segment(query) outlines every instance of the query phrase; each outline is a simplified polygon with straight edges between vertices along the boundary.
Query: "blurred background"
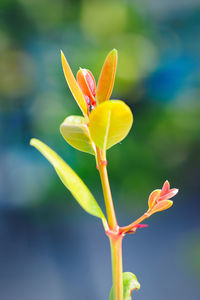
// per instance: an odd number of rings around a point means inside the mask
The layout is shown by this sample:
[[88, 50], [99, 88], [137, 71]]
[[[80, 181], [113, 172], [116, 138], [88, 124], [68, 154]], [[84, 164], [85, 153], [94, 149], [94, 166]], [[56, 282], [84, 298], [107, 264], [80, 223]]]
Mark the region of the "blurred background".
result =
[[135, 293], [133, 298], [140, 300], [178, 300], [200, 300], [200, 220], [199, 216], [200, 122], [200, 0], [163, 1], [159, 0], [103, 0], [99, 1], [79, 0], [1, 0], [0, 6], [0, 280], [0, 300], [24, 300], [107, 299], [111, 286], [111, 273], [109, 244], [99, 220], [85, 213], [64, 187], [50, 165], [29, 143], [31, 137], [39, 138], [61, 155], [88, 185], [103, 209], [104, 207], [100, 184], [93, 157], [71, 148], [59, 134], [59, 126], [66, 116], [80, 112], [65, 82], [60, 61], [60, 48], [64, 52], [75, 74], [79, 67], [90, 68], [97, 80], [106, 55], [113, 47], [119, 50], [119, 60], [115, 85], [112, 98], [124, 100], [132, 109], [134, 116], [134, 124], [129, 136], [120, 144], [108, 151], [108, 168], [115, 205], [120, 225], [125, 225], [141, 215], [147, 207], [148, 194], [161, 186], [167, 178], [173, 186], [181, 190], [174, 200], [174, 206], [169, 210], [155, 215], [148, 220], [149, 227], [137, 231], [136, 235], [125, 237], [123, 246], [124, 270], [136, 273], [142, 289]]

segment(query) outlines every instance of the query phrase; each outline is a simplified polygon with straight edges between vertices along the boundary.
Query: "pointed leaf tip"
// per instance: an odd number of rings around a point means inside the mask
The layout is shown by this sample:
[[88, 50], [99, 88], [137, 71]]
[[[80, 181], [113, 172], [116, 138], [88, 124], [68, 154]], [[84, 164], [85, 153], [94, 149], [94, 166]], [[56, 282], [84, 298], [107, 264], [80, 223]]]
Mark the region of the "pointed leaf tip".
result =
[[163, 185], [161, 192], [161, 196], [162, 196], [167, 193], [168, 193], [170, 189], [170, 185], [168, 180], [166, 180]]
[[133, 227], [135, 228], [145, 228], [150, 226], [147, 224], [138, 224]]
[[175, 188], [174, 188], [170, 190], [169, 191], [169, 192], [165, 194], [161, 197], [160, 196], [160, 201], [165, 200], [171, 199], [173, 197], [177, 194], [179, 190]]
[[[117, 49], [113, 48], [110, 52], [110, 54], [117, 55], [118, 55], [118, 53]], [[108, 53], [108, 55], [109, 55], [109, 54]]]

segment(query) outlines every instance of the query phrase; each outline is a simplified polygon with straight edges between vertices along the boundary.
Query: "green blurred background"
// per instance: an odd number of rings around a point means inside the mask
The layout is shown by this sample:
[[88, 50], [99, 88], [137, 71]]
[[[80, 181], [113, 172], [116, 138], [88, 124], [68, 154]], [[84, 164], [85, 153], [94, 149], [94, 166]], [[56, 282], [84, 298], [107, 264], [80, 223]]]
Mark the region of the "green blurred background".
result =
[[1, 0], [0, 7], [0, 192], [0, 300], [22, 300], [107, 299], [111, 284], [109, 245], [99, 221], [83, 212], [61, 183], [47, 161], [34, 149], [29, 146], [30, 137], [36, 137], [45, 142], [63, 157], [81, 177], [90, 188], [102, 207], [104, 208], [100, 184], [93, 157], [71, 148], [60, 135], [59, 126], [66, 116], [80, 113], [64, 79], [60, 59], [60, 48], [65, 54], [75, 74], [80, 67], [91, 69], [97, 81], [106, 54], [115, 47], [119, 52], [118, 70], [112, 98], [124, 100], [132, 109], [134, 116], [133, 128], [127, 138], [108, 152], [108, 167], [115, 205], [120, 225], [125, 225], [143, 213], [147, 206], [148, 195], [154, 189], [159, 188], [167, 178], [172, 186], [181, 189], [171, 209], [156, 215], [148, 220], [149, 228], [142, 229], [124, 240], [124, 270], [134, 272], [141, 283], [141, 290], [134, 295], [134, 299], [171, 300], [200, 300], [200, 261], [199, 180], [200, 120], [200, 4], [198, 0], [182, 1], [143, 0], [127, 1], [110, 0], [104, 1], [74, 0]]

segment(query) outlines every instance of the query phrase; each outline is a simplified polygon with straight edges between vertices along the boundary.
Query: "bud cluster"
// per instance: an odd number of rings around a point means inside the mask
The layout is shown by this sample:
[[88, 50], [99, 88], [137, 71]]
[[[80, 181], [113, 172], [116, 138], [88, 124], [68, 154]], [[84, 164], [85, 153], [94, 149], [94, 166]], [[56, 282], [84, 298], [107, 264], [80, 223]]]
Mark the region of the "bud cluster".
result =
[[176, 188], [170, 189], [170, 185], [168, 181], [166, 180], [161, 190], [159, 189], [153, 191], [150, 195], [148, 201], [149, 209], [147, 212], [148, 215], [152, 215], [152, 214], [160, 211], [165, 210], [172, 206], [173, 202], [174, 201], [168, 200], [175, 196], [178, 192], [178, 188], [177, 190]]

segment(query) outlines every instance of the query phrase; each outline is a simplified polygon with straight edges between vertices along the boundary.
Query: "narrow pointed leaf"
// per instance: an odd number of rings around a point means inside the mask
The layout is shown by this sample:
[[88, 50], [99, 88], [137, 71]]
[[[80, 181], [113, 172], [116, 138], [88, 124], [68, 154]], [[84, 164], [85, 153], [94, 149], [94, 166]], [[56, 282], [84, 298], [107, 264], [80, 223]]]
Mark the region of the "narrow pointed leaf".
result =
[[[124, 272], [123, 275], [123, 300], [131, 300], [131, 295], [134, 289], [135, 290], [139, 290], [140, 288], [140, 284], [137, 279], [137, 278], [133, 273], [129, 272]], [[115, 300], [113, 296], [113, 289], [112, 287], [110, 294], [109, 300]]]
[[161, 190], [159, 189], [155, 190], [150, 194], [148, 201], [149, 209], [152, 208], [155, 203], [159, 198], [161, 193]]
[[83, 94], [75, 78], [67, 61], [62, 51], [61, 52], [61, 58], [63, 70], [66, 80], [71, 91], [78, 105], [83, 113], [83, 115], [87, 117], [87, 105]]
[[125, 138], [128, 133], [129, 132], [133, 122], [133, 117], [132, 113], [130, 109], [123, 101], [117, 100], [111, 100], [102, 103], [93, 110], [90, 115], [89, 120], [89, 128], [91, 137], [94, 143], [102, 150], [104, 155], [106, 150], [107, 149], [118, 143]]
[[159, 203], [155, 205], [149, 212], [150, 215], [155, 214], [153, 213], [159, 212], [165, 210], [169, 208], [173, 205], [173, 201], [169, 200], [163, 200], [159, 202], [157, 202]]
[[161, 197], [160, 196], [160, 200], [165, 200], [169, 199], [173, 197], [177, 194], [179, 190], [175, 188], [171, 189], [170, 188], [169, 192]]
[[162, 196], [169, 192], [170, 188], [170, 185], [168, 180], [166, 180], [163, 185], [161, 192], [161, 196]]
[[94, 144], [91, 139], [89, 130], [87, 125], [87, 121], [84, 117], [78, 116], [68, 116], [61, 125], [60, 128], [61, 133], [65, 140], [73, 147], [81, 151], [89, 153], [95, 155], [95, 151]]
[[68, 165], [62, 158], [57, 155], [54, 151], [41, 141], [37, 139], [31, 139], [30, 144], [40, 151], [53, 166], [59, 177], [63, 183], [72, 194], [77, 201], [84, 210], [90, 214], [102, 219], [104, 226], [107, 224], [104, 214], [91, 193], [87, 187], [79, 177]]
[[147, 224], [138, 224], [133, 227], [135, 228], [145, 228], [150, 226]]
[[112, 93], [115, 77], [117, 64], [118, 54], [116, 49], [113, 49], [108, 55], [106, 58], [106, 59], [102, 68], [97, 87], [96, 94], [96, 98], [98, 103], [104, 102], [105, 101], [109, 99]]

